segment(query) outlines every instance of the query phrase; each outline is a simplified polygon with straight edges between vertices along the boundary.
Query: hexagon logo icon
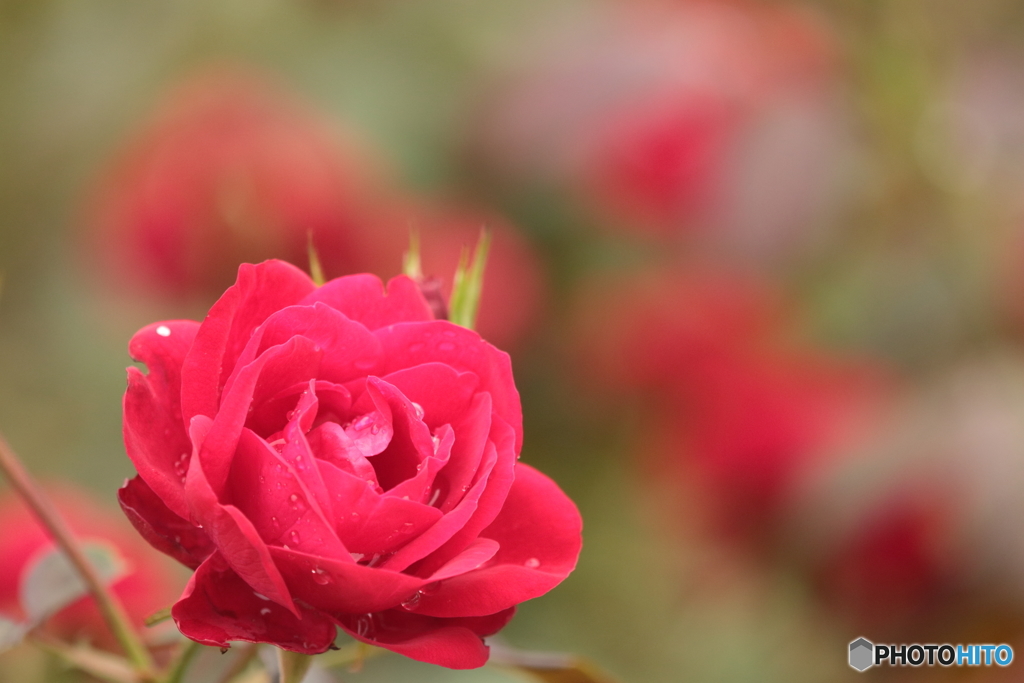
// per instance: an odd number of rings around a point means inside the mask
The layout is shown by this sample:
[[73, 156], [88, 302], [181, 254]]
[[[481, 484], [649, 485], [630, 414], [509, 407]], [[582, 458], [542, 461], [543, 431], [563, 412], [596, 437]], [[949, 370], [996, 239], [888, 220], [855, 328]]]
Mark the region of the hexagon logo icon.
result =
[[873, 644], [862, 637], [852, 641], [849, 645], [849, 665], [856, 670], [862, 672], [869, 668], [873, 665]]

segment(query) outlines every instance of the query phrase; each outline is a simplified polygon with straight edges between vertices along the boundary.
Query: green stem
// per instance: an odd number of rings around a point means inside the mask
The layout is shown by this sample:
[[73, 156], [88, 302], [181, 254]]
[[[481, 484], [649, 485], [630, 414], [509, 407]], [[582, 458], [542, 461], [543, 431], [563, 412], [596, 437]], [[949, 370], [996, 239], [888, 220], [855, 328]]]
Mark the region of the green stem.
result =
[[154, 667], [150, 654], [133, 628], [122, 604], [106, 586], [85, 556], [74, 535], [63, 519], [30, 476], [4, 437], [0, 433], [0, 468], [17, 492], [21, 496], [80, 575], [112, 631], [141, 679], [152, 680]]
[[258, 645], [254, 643], [250, 643], [243, 648], [232, 664], [223, 674], [218, 680], [218, 683], [230, 683], [245, 671], [258, 653]]
[[202, 648], [202, 645], [194, 641], [189, 640], [184, 643], [177, 656], [170, 666], [160, 683], [181, 683], [185, 672], [189, 665]]
[[279, 649], [278, 652], [280, 675], [280, 683], [301, 683], [305, 677], [313, 661], [313, 656]]
[[29, 641], [43, 650], [56, 656], [70, 666], [108, 683], [141, 683], [138, 675], [129, 662], [123, 658], [82, 645], [69, 645], [41, 633], [37, 632], [29, 637]]

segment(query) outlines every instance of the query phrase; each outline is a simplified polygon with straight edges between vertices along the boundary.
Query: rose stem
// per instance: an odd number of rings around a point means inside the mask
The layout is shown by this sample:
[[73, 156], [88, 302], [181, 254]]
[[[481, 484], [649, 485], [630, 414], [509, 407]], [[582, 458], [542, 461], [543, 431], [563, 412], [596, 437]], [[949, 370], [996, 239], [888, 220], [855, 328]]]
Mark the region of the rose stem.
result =
[[203, 646], [199, 643], [191, 640], [187, 640], [178, 653], [175, 659], [171, 664], [164, 678], [162, 678], [161, 683], [182, 683], [185, 672], [191, 662]]
[[132, 626], [122, 604], [107, 588], [85, 556], [69, 527], [28, 473], [4, 437], [0, 433], [0, 468], [16, 491], [25, 501], [38, 519], [81, 576], [108, 624], [141, 678], [151, 680], [154, 667], [150, 654], [141, 641]]
[[258, 651], [258, 645], [254, 643], [250, 643], [242, 648], [234, 661], [218, 680], [218, 683], [230, 683], [246, 670], [255, 657]]

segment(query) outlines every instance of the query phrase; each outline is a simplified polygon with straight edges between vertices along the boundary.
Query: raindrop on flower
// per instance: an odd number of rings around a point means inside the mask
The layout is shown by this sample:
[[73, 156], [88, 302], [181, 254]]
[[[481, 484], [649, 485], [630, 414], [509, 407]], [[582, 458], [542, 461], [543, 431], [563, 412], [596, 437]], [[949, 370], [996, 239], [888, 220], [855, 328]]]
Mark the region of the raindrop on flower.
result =
[[539, 559], [535, 558], [530, 558], [525, 561], [524, 565], [528, 568], [534, 569], [539, 567], [541, 563]]
[[263, 608], [259, 611], [261, 615], [265, 616], [270, 614], [272, 610], [269, 608]]
[[321, 568], [318, 567], [311, 570], [311, 573], [315, 582], [320, 585], [328, 585], [331, 581], [331, 577]]
[[298, 532], [294, 530], [290, 532], [289, 537], [292, 542], [297, 544], [299, 542], [300, 538]]
[[415, 413], [417, 419], [423, 419], [425, 412], [423, 408], [420, 404], [416, 402], [411, 402], [414, 409]]
[[359, 637], [367, 637], [372, 628], [372, 621], [373, 617], [372, 614], [367, 614], [358, 618], [355, 629], [356, 633]]
[[163, 337], [168, 337], [172, 334], [170, 328], [164, 325], [162, 325], [156, 328], [156, 333]]
[[405, 601], [401, 603], [401, 607], [407, 611], [411, 611], [414, 610], [420, 601], [421, 597], [421, 593], [418, 591]]

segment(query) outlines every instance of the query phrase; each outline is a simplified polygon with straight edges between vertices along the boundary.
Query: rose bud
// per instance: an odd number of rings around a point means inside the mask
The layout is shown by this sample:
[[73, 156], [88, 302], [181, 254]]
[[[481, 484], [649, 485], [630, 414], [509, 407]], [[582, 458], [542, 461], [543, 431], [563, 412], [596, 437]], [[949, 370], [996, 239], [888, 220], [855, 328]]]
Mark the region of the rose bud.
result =
[[[171, 604], [180, 591], [182, 582], [167, 561], [139, 538], [120, 516], [98, 504], [82, 491], [65, 484], [48, 486], [51, 501], [82, 543], [94, 542], [110, 547], [124, 564], [123, 570], [112, 580], [111, 589], [122, 601], [132, 622], [140, 628], [148, 615]], [[27, 618], [20, 603], [20, 585], [37, 560], [56, 549], [54, 542], [20, 498], [8, 491], [0, 500], [0, 567], [0, 615], [20, 623]], [[71, 640], [85, 639], [97, 646], [117, 651], [117, 642], [91, 597], [84, 596], [57, 612], [46, 621], [45, 628], [54, 635]]]
[[436, 287], [442, 301], [447, 302], [451, 294], [454, 274], [463, 249], [474, 250], [483, 228], [490, 230], [491, 241], [476, 328], [485, 339], [501, 348], [515, 351], [536, 326], [544, 311], [547, 290], [543, 265], [536, 251], [518, 229], [500, 214], [457, 204], [434, 205], [408, 201], [396, 202], [376, 216], [367, 234], [373, 237], [375, 254], [373, 271], [380, 273], [392, 272], [408, 248], [411, 229], [418, 232], [423, 275], [428, 285]]
[[232, 641], [267, 642], [292, 651], [314, 655], [331, 647], [338, 626], [355, 638], [423, 661], [454, 668], [480, 667], [489, 655], [483, 640], [507, 624], [518, 603], [546, 593], [573, 571], [581, 546], [581, 520], [575, 505], [550, 479], [518, 460], [523, 438], [521, 409], [509, 357], [467, 329], [435, 318], [413, 279], [400, 275], [385, 286], [373, 275], [344, 276], [317, 287], [304, 273], [280, 260], [240, 266], [237, 282], [224, 293], [202, 323], [170, 320], [141, 329], [130, 342], [131, 355], [148, 366], [148, 375], [132, 367], [123, 406], [126, 449], [139, 474], [119, 492], [123, 508], [145, 539], [196, 571], [171, 613], [181, 633], [198, 642], [225, 647]]
[[372, 202], [377, 182], [368, 159], [338, 137], [328, 121], [264, 75], [242, 68], [222, 68], [198, 74], [169, 92], [153, 113], [110, 163], [86, 206], [91, 255], [101, 275], [173, 297], [217, 294], [230, 284], [240, 263], [278, 257], [304, 263], [310, 234], [327, 274], [350, 272], [365, 261], [356, 232], [362, 229], [364, 206]]
[[563, 22], [549, 22], [542, 37], [529, 49], [530, 60], [494, 88], [479, 110], [473, 155], [480, 165], [506, 184], [546, 184], [568, 191], [610, 230], [667, 240], [683, 239], [761, 262], [793, 258], [820, 245], [828, 212], [835, 206], [852, 145], [839, 93], [835, 35], [819, 17], [795, 6], [745, 2], [632, 2], [592, 4]]

